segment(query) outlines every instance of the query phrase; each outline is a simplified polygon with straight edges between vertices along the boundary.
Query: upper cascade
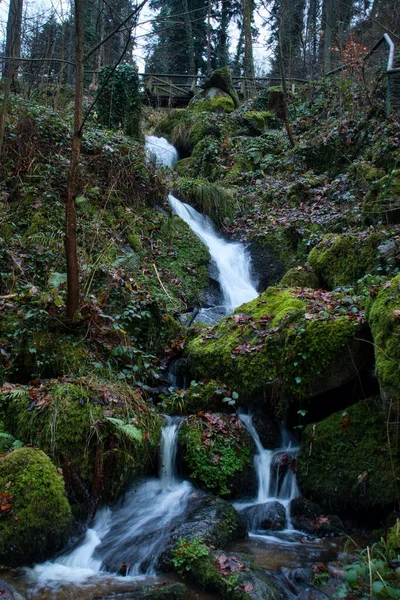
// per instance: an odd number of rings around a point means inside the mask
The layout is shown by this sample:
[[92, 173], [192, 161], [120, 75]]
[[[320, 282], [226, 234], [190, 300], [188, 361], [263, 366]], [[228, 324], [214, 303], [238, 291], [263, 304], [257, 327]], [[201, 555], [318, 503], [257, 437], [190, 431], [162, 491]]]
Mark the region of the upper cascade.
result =
[[201, 239], [208, 248], [212, 259], [215, 263], [218, 270], [218, 278], [223, 296], [224, 311], [227, 315], [241, 305], [254, 299], [258, 294], [251, 277], [251, 259], [244, 244], [236, 242], [228, 242], [218, 235], [212, 222], [209, 218], [201, 214], [189, 205], [181, 202], [170, 193], [169, 198], [170, 204], [175, 213], [187, 223], [195, 234]]
[[156, 162], [161, 166], [165, 166], [171, 168], [176, 163], [178, 159], [178, 155], [177, 151], [174, 146], [169, 143], [165, 138], [153, 136], [145, 136], [146, 144], [145, 142], [145, 147], [147, 155], [151, 157], [155, 157]]

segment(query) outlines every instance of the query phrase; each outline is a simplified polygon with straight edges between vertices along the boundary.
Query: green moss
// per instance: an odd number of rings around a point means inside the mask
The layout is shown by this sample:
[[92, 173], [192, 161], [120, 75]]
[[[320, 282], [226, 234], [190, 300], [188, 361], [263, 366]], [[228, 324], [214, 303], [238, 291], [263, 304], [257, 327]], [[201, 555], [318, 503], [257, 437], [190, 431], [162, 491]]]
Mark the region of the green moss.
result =
[[204, 89], [217, 88], [221, 90], [227, 94], [231, 97], [234, 103], [236, 109], [239, 105], [239, 100], [236, 91], [233, 86], [231, 68], [226, 66], [215, 69], [204, 85]]
[[196, 161], [194, 157], [188, 157], [180, 160], [175, 164], [174, 168], [178, 174], [183, 177], [194, 177], [196, 173], [195, 165]]
[[164, 137], [170, 139], [173, 129], [180, 123], [186, 120], [188, 116], [187, 109], [172, 109], [167, 115], [156, 127], [154, 131], [154, 135]]
[[179, 440], [183, 449], [184, 460], [189, 469], [190, 478], [201, 486], [218, 495], [227, 496], [238, 491], [242, 483], [242, 479], [252, 471], [252, 466], [247, 433], [240, 427], [235, 427], [236, 423], [241, 423], [235, 419], [233, 424], [231, 417], [214, 413], [207, 413], [204, 417], [200, 415], [189, 417], [181, 426], [179, 432]]
[[321, 287], [320, 282], [318, 276], [311, 266], [306, 265], [304, 266], [293, 267], [287, 271], [281, 280], [279, 285], [286, 287], [304, 287], [308, 288], [317, 289]]
[[[96, 382], [85, 383], [79, 384], [52, 382], [42, 394], [18, 397], [9, 401], [5, 417], [6, 427], [15, 437], [39, 447], [51, 456], [54, 462], [63, 467], [68, 494], [75, 509], [75, 503], [84, 505], [95, 495], [96, 499], [113, 500], [133, 476], [147, 470], [151, 461], [156, 459], [161, 425], [161, 421], [155, 413], [135, 399], [134, 394], [125, 389], [113, 389], [110, 384], [107, 390]], [[141, 442], [133, 440], [106, 418], [111, 415], [138, 427], [144, 434]], [[31, 407], [32, 397], [39, 402]]]
[[235, 108], [234, 103], [231, 97], [227, 95], [222, 96], [217, 96], [210, 98], [206, 98], [202, 100], [197, 101], [193, 108], [197, 112], [216, 112], [229, 113], [233, 112]]
[[10, 501], [11, 509], [2, 514], [0, 521], [0, 563], [13, 567], [42, 561], [62, 547], [68, 539], [71, 523], [71, 510], [66, 497], [63, 480], [50, 460], [42, 451], [31, 448], [22, 448], [0, 458], [0, 494], [12, 495]]
[[400, 311], [400, 274], [383, 286], [375, 298], [371, 297], [367, 303], [366, 311], [367, 319], [372, 332], [374, 343], [376, 366], [376, 372], [379, 382], [383, 399], [388, 405], [393, 404], [393, 408], [400, 409], [400, 323], [399, 319]]
[[247, 111], [241, 114], [240, 117], [247, 129], [250, 135], [262, 135], [265, 129], [272, 129], [277, 126], [277, 121], [275, 113], [271, 111], [261, 111], [254, 110], [250, 111]]
[[[309, 395], [318, 377], [323, 378], [328, 369], [340, 355], [345, 344], [361, 326], [357, 322], [345, 316], [332, 318], [327, 307], [325, 316], [321, 314], [321, 306], [316, 313], [306, 312], [306, 302], [296, 296], [295, 291], [270, 288], [255, 300], [242, 306], [231, 316], [224, 319], [216, 326], [190, 341], [187, 346], [187, 356], [194, 375], [200, 379], [205, 376], [222, 380], [238, 392], [242, 401], [247, 401], [263, 391], [268, 384], [277, 383], [283, 398], [292, 395], [302, 399]], [[340, 302], [336, 298], [331, 300], [333, 304]]]
[[375, 224], [380, 222], [387, 223], [400, 223], [400, 170], [396, 169], [380, 179], [367, 194], [363, 202], [362, 211], [363, 220], [365, 224]]
[[329, 234], [315, 247], [311, 251], [308, 257], [309, 263], [320, 280], [329, 290], [339, 286], [353, 284], [360, 278], [369, 273], [375, 273], [379, 263], [379, 258], [377, 249], [382, 240], [382, 236], [377, 233], [373, 233], [364, 238], [350, 234], [339, 235]]
[[319, 423], [309, 425], [304, 432], [298, 459], [298, 481], [302, 494], [320, 504], [328, 510], [334, 512], [341, 512], [347, 509], [365, 510], [389, 506], [396, 500], [396, 477], [398, 477], [400, 464], [395, 444], [389, 447], [387, 434], [386, 415], [382, 414], [379, 405], [373, 400], [360, 402], [346, 409], [336, 413]]
[[187, 202], [192, 205], [200, 212], [209, 216], [217, 223], [223, 223], [226, 218], [231, 219], [235, 211], [237, 204], [231, 190], [201, 178], [194, 179], [184, 178], [180, 178], [175, 181], [175, 186], [179, 194], [185, 197]]

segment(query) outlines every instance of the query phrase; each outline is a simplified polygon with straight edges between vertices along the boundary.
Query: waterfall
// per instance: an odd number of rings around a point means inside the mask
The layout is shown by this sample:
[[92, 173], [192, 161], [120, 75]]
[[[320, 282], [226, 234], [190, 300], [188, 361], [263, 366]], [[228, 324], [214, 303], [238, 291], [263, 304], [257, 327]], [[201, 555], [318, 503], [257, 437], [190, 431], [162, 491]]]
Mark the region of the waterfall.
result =
[[174, 146], [169, 143], [166, 139], [154, 136], [145, 136], [146, 143], [145, 147], [147, 155], [151, 158], [155, 158], [158, 165], [162, 166], [171, 167], [177, 162], [178, 158], [178, 154]]
[[297, 455], [299, 448], [292, 446], [292, 441], [284, 430], [282, 437], [282, 446], [274, 450], [265, 449], [262, 444], [260, 438], [252, 420], [251, 415], [240, 414], [240, 418], [252, 437], [255, 443], [257, 451], [254, 458], [254, 464], [258, 482], [258, 491], [256, 500], [245, 505], [235, 504], [238, 509], [254, 505], [263, 505], [269, 502], [279, 501], [285, 508], [286, 514], [286, 526], [289, 530], [293, 529], [290, 518], [290, 501], [300, 495], [296, 481], [296, 477], [292, 465]]
[[160, 453], [160, 471], [159, 478], [148, 479], [131, 488], [113, 508], [99, 509], [93, 527], [87, 530], [85, 537], [77, 547], [54, 560], [36, 566], [28, 571], [30, 576], [38, 587], [60, 586], [67, 583], [82, 583], [94, 576], [109, 577], [110, 573], [127, 575], [131, 577], [154, 576], [159, 558], [164, 551], [169, 540], [172, 529], [186, 521], [189, 509], [193, 508], [199, 496], [188, 481], [179, 481], [176, 476], [175, 465], [180, 417], [166, 417], [166, 423], [162, 429]]
[[[228, 314], [242, 304], [250, 301], [257, 297], [258, 293], [251, 279], [251, 260], [244, 244], [236, 242], [228, 242], [218, 235], [212, 222], [208, 217], [202, 215], [189, 205], [181, 202], [170, 193], [169, 201], [174, 212], [188, 224], [192, 230], [207, 247], [218, 271], [218, 279], [223, 297], [223, 313]], [[197, 320], [202, 320], [200, 315]]]

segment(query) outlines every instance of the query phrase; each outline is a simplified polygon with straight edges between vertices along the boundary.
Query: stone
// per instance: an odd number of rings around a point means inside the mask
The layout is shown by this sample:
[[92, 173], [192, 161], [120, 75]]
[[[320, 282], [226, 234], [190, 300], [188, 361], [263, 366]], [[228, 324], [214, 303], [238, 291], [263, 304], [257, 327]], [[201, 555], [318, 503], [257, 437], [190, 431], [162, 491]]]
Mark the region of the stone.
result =
[[285, 529], [286, 525], [286, 512], [284, 506], [277, 501], [274, 501], [263, 504], [258, 504], [245, 508], [242, 512], [242, 514], [246, 520], [248, 527], [250, 531], [260, 530], [270, 530], [279, 531]]
[[343, 523], [339, 517], [333, 515], [325, 516], [323, 510], [319, 505], [304, 498], [300, 497], [293, 499], [290, 503], [290, 511], [291, 521], [294, 528], [303, 531], [312, 535], [325, 536], [332, 534], [338, 535], [342, 533], [344, 529]]
[[3, 580], [0, 579], [0, 598], [6, 600], [25, 600], [25, 597], [20, 594], [14, 587]]

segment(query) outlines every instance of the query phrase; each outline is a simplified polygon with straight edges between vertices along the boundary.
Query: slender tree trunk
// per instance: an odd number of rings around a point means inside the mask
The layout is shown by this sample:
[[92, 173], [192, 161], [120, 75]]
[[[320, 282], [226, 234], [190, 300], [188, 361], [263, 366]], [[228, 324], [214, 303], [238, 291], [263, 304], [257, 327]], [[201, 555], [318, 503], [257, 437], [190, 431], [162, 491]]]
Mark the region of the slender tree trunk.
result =
[[287, 9], [287, 0], [285, 0], [284, 4], [281, 11], [279, 25], [278, 33], [279, 53], [279, 65], [280, 69], [282, 86], [283, 96], [283, 115], [285, 126], [289, 139], [291, 147], [296, 146], [292, 131], [288, 115], [288, 94], [287, 87], [285, 70], [284, 65], [283, 48], [282, 39], [282, 30], [284, 18], [285, 13]]
[[211, 0], [208, 0], [208, 5], [207, 26], [207, 74], [210, 75], [212, 70], [211, 63]]
[[183, 0], [182, 5], [184, 13], [184, 19], [187, 41], [187, 46], [189, 58], [189, 70], [190, 74], [196, 74], [195, 52], [194, 47], [193, 32], [191, 18], [189, 12], [188, 0]]
[[21, 32], [22, 22], [23, 0], [11, 0], [10, 2], [7, 26], [6, 56], [11, 58], [4, 62], [3, 78], [4, 76], [4, 94], [0, 118], [0, 157], [3, 151], [6, 121], [11, 91], [11, 87], [18, 65], [17, 59], [20, 57], [21, 45]]
[[[244, 75], [246, 79], [246, 88], [250, 85], [252, 88], [252, 83], [254, 80], [254, 67], [253, 54], [252, 31], [252, 0], [242, 0], [243, 27], [244, 37]], [[247, 91], [251, 94], [251, 88]]]
[[75, 200], [78, 188], [79, 164], [82, 134], [81, 130], [83, 111], [83, 87], [84, 77], [83, 60], [84, 56], [83, 47], [83, 0], [75, 0], [75, 37], [76, 59], [75, 103], [74, 116], [74, 130], [72, 142], [72, 152], [67, 184], [65, 208], [65, 244], [67, 271], [67, 318], [73, 322], [79, 307], [79, 269], [77, 253], [76, 216]]
[[331, 69], [331, 57], [332, 35], [333, 13], [333, 0], [325, 0], [325, 11], [324, 34], [324, 71], [328, 73]]
[[228, 35], [228, 27], [229, 21], [228, 6], [226, 1], [222, 1], [221, 6], [221, 17], [218, 34], [219, 40], [217, 54], [217, 67], [227, 66], [229, 62]]

